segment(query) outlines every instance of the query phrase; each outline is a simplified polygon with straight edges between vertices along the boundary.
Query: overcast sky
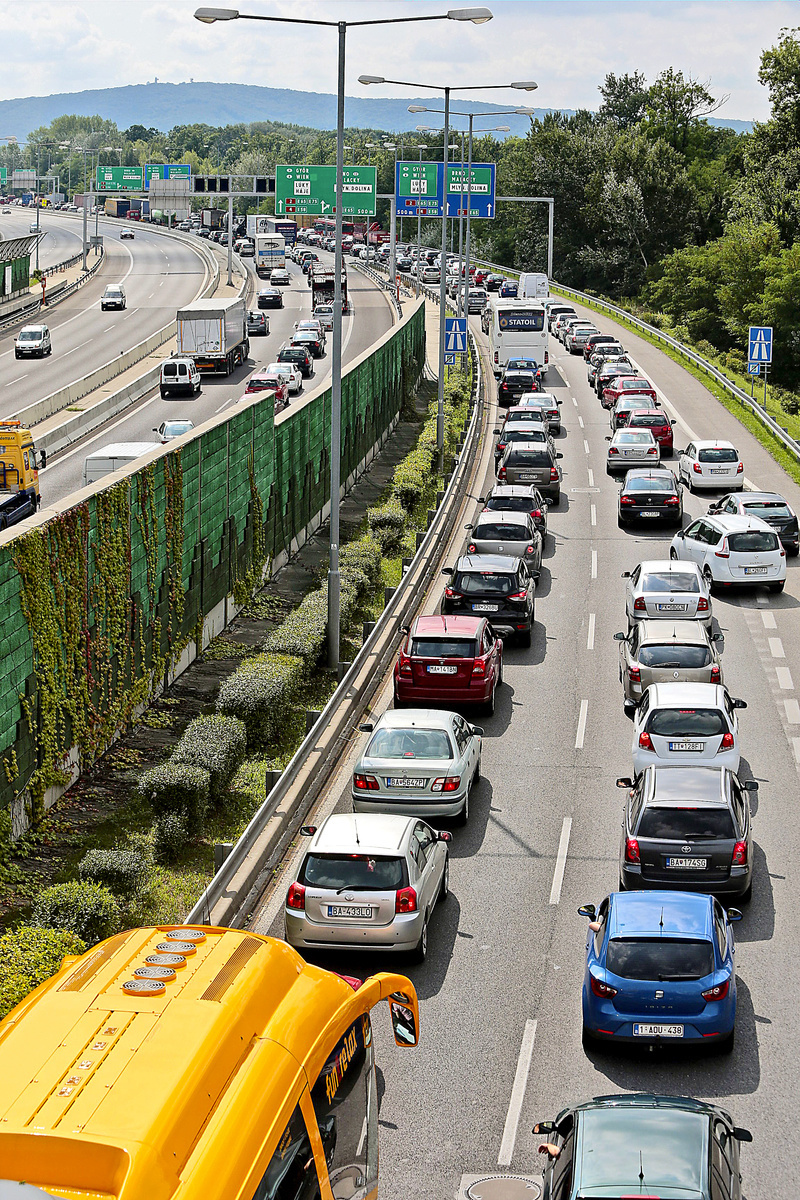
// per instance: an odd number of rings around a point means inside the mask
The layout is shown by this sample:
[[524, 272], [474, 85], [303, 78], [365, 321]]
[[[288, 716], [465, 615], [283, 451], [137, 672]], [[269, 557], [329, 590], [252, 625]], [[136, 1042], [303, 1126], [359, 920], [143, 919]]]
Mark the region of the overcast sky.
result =
[[[347, 94], [404, 95], [397, 87], [363, 88], [356, 80], [361, 73], [433, 83], [493, 84], [533, 77], [540, 86], [522, 102], [542, 107], [598, 107], [598, 87], [607, 72], [643, 71], [650, 81], [668, 65], [709, 83], [714, 95], [731, 95], [720, 116], [748, 120], [768, 116], [767, 97], [757, 78], [760, 50], [776, 43], [782, 27], [800, 25], [800, 7], [789, 0], [486, 0], [495, 18], [483, 26], [448, 22], [353, 30], [348, 35]], [[134, 83], [200, 81], [237, 82], [321, 92], [336, 91], [335, 32], [318, 29], [238, 22], [205, 26], [192, 19], [197, 0], [101, 0], [0, 0], [0, 28], [4, 29], [0, 100]], [[286, 16], [352, 20], [447, 11], [433, 0], [327, 0], [323, 2], [240, 0], [244, 11]], [[477, 99], [497, 100], [499, 92], [472, 92]]]

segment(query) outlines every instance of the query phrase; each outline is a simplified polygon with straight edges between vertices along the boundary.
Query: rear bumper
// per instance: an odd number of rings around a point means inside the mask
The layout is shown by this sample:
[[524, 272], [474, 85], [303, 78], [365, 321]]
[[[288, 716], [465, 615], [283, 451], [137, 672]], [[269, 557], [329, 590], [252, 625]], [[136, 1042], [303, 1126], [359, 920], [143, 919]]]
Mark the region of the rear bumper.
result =
[[402, 703], [414, 704], [419, 707], [424, 707], [429, 703], [436, 705], [455, 705], [486, 704], [491, 697], [493, 685], [487, 682], [474, 686], [453, 688], [427, 687], [420, 685], [411, 685], [395, 680], [394, 692], [397, 699]]
[[447, 801], [439, 795], [431, 795], [431, 799], [420, 797], [412, 798], [402, 798], [383, 795], [373, 800], [366, 799], [364, 792], [351, 791], [354, 811], [368, 813], [389, 813], [420, 817], [426, 820], [431, 817], [456, 817], [463, 809], [468, 789], [464, 788], [457, 793], [446, 793]]
[[418, 942], [421, 934], [424, 914], [420, 912], [409, 914], [397, 914], [391, 924], [374, 927], [354, 923], [344, 926], [338, 921], [327, 923], [310, 921], [305, 914], [284, 909], [286, 942], [298, 949], [362, 949], [370, 951], [383, 951], [406, 952], [412, 950]]
[[746, 868], [732, 868], [728, 878], [712, 881], [700, 878], [652, 878], [642, 874], [640, 867], [629, 864], [622, 863], [620, 867], [620, 880], [625, 890], [672, 890], [711, 894], [718, 897], [739, 898], [747, 891], [752, 879], [752, 865]]

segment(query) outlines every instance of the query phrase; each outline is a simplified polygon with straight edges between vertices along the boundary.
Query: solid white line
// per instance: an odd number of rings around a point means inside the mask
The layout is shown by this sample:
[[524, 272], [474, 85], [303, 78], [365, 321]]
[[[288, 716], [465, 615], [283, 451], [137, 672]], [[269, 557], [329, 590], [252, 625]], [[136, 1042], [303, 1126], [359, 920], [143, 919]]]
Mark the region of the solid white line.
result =
[[509, 1166], [512, 1160], [517, 1131], [529, 1073], [537, 1024], [536, 1020], [528, 1019], [525, 1026], [501, 1144], [498, 1160], [498, 1166]]
[[565, 817], [563, 822], [549, 901], [549, 905], [559, 905], [567, 857], [572, 821], [572, 817]]
[[575, 749], [582, 749], [584, 744], [588, 706], [588, 699], [583, 699], [581, 702], [575, 744]]
[[587, 650], [594, 650], [595, 632], [595, 626], [596, 620], [595, 613], [589, 613], [587, 644]]
[[584, 440], [584, 445], [585, 453], [588, 455], [590, 452], [588, 441]]
[[774, 614], [771, 611], [761, 610], [761, 616], [764, 628], [767, 629], [776, 629], [777, 626]]
[[800, 705], [796, 699], [783, 700], [787, 723], [792, 724], [800, 724]]
[[11, 381], [5, 385], [7, 387], [12, 386], [17, 383], [18, 383], [27, 378], [29, 373], [28, 373]]
[[587, 468], [588, 472], [588, 482], [590, 487], [594, 487], [594, 480], [593, 471], [591, 468]]
[[590, 518], [592, 526], [596, 526], [597, 520], [596, 504], [590, 504]]
[[782, 642], [780, 638], [768, 638], [771, 656], [774, 658], [783, 659], [786, 657]]
[[781, 690], [793, 690], [794, 687], [791, 674], [789, 668], [783, 667], [776, 668], [776, 673], [778, 685]]
[[591, 554], [591, 579], [594, 580], [597, 578], [597, 551], [592, 549]]
[[584, 423], [583, 419], [579, 414], [578, 419], [578, 421], [580, 428], [584, 428]]

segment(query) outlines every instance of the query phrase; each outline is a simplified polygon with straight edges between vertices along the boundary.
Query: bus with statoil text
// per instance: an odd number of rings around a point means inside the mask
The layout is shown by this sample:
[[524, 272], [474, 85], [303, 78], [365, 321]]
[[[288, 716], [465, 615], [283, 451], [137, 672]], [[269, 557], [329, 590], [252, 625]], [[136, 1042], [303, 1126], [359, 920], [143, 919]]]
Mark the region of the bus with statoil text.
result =
[[66, 1200], [343, 1200], [376, 1200], [378, 1188], [378, 1099], [371, 1011], [380, 1000], [388, 999], [396, 1044], [413, 1047], [418, 1040], [419, 1008], [413, 985], [402, 975], [381, 972], [361, 982], [309, 965], [286, 943], [245, 931], [205, 925], [131, 929], [96, 945], [82, 956], [65, 959], [58, 973], [35, 990], [0, 1023], [0, 1109], [0, 1179], [19, 1182], [16, 1200], [34, 1200], [37, 1191]]
[[540, 366], [547, 366], [549, 361], [548, 342], [548, 324], [544, 305], [538, 300], [493, 297], [490, 302], [489, 337], [491, 361], [494, 375], [500, 377], [509, 359], [518, 358], [532, 359]]

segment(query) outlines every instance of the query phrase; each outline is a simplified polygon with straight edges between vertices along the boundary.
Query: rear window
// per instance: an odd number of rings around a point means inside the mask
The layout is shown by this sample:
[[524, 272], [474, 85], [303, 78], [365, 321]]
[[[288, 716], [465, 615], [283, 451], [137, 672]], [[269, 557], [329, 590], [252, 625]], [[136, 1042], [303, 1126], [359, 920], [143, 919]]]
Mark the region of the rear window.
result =
[[700, 645], [658, 645], [648, 644], [641, 647], [638, 654], [638, 661], [643, 666], [653, 668], [698, 669], [707, 666], [711, 660], [711, 653], [707, 647]]
[[529, 537], [528, 531], [523, 524], [501, 523], [491, 523], [487, 522], [478, 524], [472, 532], [473, 539], [482, 540], [520, 540], [527, 541]]
[[665, 708], [653, 710], [647, 723], [647, 731], [652, 735], [682, 738], [695, 737], [704, 738], [718, 736], [729, 731], [720, 710], [712, 708], [699, 708], [671, 709]]
[[638, 827], [637, 836], [644, 838], [671, 840], [706, 839], [732, 839], [736, 836], [730, 811], [723, 807], [655, 807], [645, 807]]
[[414, 637], [412, 641], [411, 651], [412, 655], [420, 657], [445, 658], [456, 658], [473, 659], [475, 651], [475, 644], [473, 639], [438, 637]]
[[532, 390], [534, 385], [534, 378], [532, 373], [528, 372], [506, 372], [503, 382], [509, 386], [526, 390]]
[[546, 444], [547, 440], [547, 435], [543, 429], [530, 430], [510, 428], [504, 436], [506, 441], [510, 441], [516, 443], [535, 443]]
[[516, 413], [510, 413], [507, 419], [506, 425], [534, 421], [544, 421], [545, 417], [545, 413], [541, 404], [528, 403], [525, 407], [525, 411]]
[[689, 573], [667, 572], [652, 572], [642, 576], [640, 583], [641, 590], [646, 593], [666, 592], [671, 593], [699, 593], [699, 582], [697, 576]]
[[743, 506], [747, 513], [751, 513], [755, 515], [765, 514], [764, 519], [768, 519], [772, 517], [788, 518], [794, 515], [789, 506], [784, 501], [754, 501], [747, 503]]
[[[638, 492], [665, 492], [672, 493], [676, 490], [673, 481], [666, 477], [655, 477], [651, 478], [637, 477], [627, 478], [624, 488], [625, 493]], [[649, 576], [645, 579], [653, 578]]]
[[490, 510], [496, 511], [529, 512], [533, 511], [534, 503], [533, 499], [529, 497], [490, 497], [485, 506]]
[[640, 379], [623, 379], [621, 382], [622, 389], [626, 391], [637, 391], [650, 386], [647, 382]]
[[647, 445], [651, 443], [652, 439], [652, 435], [647, 431], [639, 432], [635, 431], [629, 432], [621, 432], [615, 438], [615, 444], [632, 445]]
[[463, 595], [487, 595], [507, 596], [517, 589], [517, 582], [514, 575], [500, 572], [461, 571], [456, 573], [453, 585], [454, 590]]
[[381, 729], [375, 733], [366, 751], [365, 757], [395, 759], [429, 759], [452, 758], [452, 753], [450, 740], [445, 730], [403, 729]]
[[737, 553], [756, 553], [778, 550], [778, 539], [776, 534], [766, 531], [753, 530], [744, 532], [736, 533], [728, 535], [729, 551]]
[[173, 376], [177, 375], [177, 365], [173, 363], [168, 363], [163, 365], [162, 369], [164, 376]]
[[650, 428], [663, 426], [668, 423], [665, 417], [660, 414], [655, 414], [648, 413], [646, 414], [633, 414], [628, 422], [631, 427], [646, 427]]
[[606, 964], [609, 971], [622, 978], [649, 981], [688, 981], [703, 978], [714, 971], [714, 955], [711, 943], [704, 940], [691, 940], [664, 938], [632, 938], [612, 938], [608, 944]]
[[732, 463], [738, 461], [738, 453], [733, 449], [729, 449], [721, 447], [700, 449], [698, 453], [698, 461], [706, 463]]
[[332, 855], [310, 854], [303, 865], [300, 881], [306, 885], [329, 889], [396, 890], [404, 886], [405, 878], [404, 862], [401, 858], [352, 854]]
[[507, 453], [504, 462], [507, 467], [536, 468], [551, 467], [552, 461], [549, 452], [545, 450], [536, 450], [525, 448], [512, 448]]

